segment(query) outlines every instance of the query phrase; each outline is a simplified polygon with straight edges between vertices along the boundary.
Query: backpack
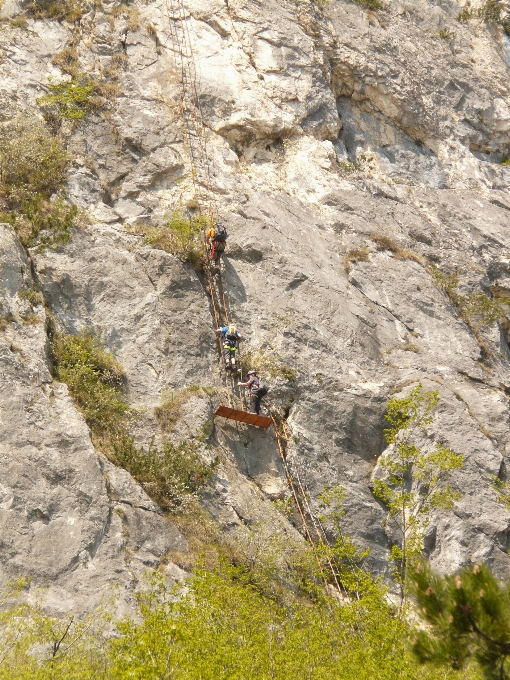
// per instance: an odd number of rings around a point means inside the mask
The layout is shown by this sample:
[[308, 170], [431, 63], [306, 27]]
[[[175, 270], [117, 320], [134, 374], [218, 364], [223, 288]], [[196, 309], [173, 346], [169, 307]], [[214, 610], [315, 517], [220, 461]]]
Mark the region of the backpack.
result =
[[260, 385], [256, 393], [256, 396], [260, 398], [266, 396], [269, 390], [269, 386], [267, 384], [263, 384], [261, 385]]
[[214, 240], [217, 241], [221, 242], [225, 242], [228, 236], [226, 229], [222, 224], [218, 224], [215, 229], [215, 233]]
[[258, 387], [251, 393], [253, 394], [260, 398], [264, 396], [268, 393], [270, 387], [266, 384], [261, 383], [259, 378], [257, 378], [258, 383]]

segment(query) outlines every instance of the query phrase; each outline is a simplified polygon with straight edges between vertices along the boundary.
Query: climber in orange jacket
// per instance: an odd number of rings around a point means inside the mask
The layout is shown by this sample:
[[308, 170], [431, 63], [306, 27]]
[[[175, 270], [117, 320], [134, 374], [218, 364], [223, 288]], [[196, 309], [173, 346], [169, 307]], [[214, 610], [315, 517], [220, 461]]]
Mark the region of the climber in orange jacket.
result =
[[217, 223], [215, 227], [211, 227], [206, 234], [206, 238], [208, 245], [208, 255], [211, 260], [218, 262], [225, 250], [226, 246], [226, 240], [228, 236], [226, 229], [221, 223]]

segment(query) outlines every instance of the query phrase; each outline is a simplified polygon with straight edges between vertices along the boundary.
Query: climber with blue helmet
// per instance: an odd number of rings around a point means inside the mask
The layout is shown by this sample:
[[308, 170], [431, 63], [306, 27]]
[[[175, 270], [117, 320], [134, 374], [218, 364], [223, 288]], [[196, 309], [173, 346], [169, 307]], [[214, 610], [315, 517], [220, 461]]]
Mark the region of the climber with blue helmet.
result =
[[236, 367], [236, 352], [242, 337], [233, 323], [216, 329], [216, 333], [220, 336], [222, 342], [226, 371], [230, 370], [234, 371]]

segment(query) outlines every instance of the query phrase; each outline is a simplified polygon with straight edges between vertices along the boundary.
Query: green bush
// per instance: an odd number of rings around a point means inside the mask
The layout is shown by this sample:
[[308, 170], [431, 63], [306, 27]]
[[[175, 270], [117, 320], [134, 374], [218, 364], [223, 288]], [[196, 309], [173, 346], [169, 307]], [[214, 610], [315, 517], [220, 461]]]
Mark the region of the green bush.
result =
[[71, 229], [78, 214], [78, 208], [74, 205], [68, 206], [62, 197], [53, 202], [45, 202], [39, 196], [24, 203], [21, 211], [11, 211], [7, 213], [0, 214], [0, 219], [12, 225], [21, 243], [27, 247], [36, 249], [36, 252], [41, 252], [48, 248], [53, 250], [71, 240]]
[[174, 511], [187, 509], [211, 476], [218, 461], [211, 463], [204, 462], [198, 452], [198, 443], [191, 441], [183, 441], [176, 445], [169, 441], [165, 442], [160, 450], [151, 444], [147, 449], [137, 447], [131, 437], [124, 436], [112, 440], [113, 455], [111, 460], [130, 472], [141, 485], [149, 496], [163, 509]]
[[466, 294], [462, 294], [458, 292], [459, 281], [456, 274], [445, 274], [438, 269], [435, 265], [429, 264], [427, 268], [433, 277], [434, 283], [444, 291], [458, 310], [461, 317], [475, 332], [482, 328], [491, 326], [504, 315], [504, 311], [501, 300], [490, 297], [482, 291], [474, 291]]
[[132, 412], [125, 400], [123, 385], [124, 372], [121, 366], [105, 348], [101, 340], [87, 330], [75, 335], [57, 334], [53, 339], [52, 348], [55, 359], [54, 372], [56, 378], [67, 384], [70, 393], [85, 419], [95, 439], [107, 446], [114, 437], [125, 435], [125, 427]]
[[469, 1], [466, 5], [458, 14], [456, 18], [460, 23], [467, 23], [471, 18], [476, 17], [481, 19], [485, 22], [494, 22], [503, 26], [503, 27], [506, 32], [506, 22], [501, 17], [502, 13], [504, 10], [504, 6], [501, 0], [487, 0], [484, 4], [475, 9], [471, 7]]
[[98, 104], [96, 95], [97, 84], [82, 75], [75, 78], [70, 82], [60, 83], [49, 83], [48, 86], [49, 93], [37, 99], [37, 103], [42, 109], [45, 119], [53, 125], [58, 125], [62, 119], [74, 121], [80, 120], [86, 117], [87, 113], [95, 109]]
[[60, 21], [65, 20], [72, 23], [77, 21], [83, 16], [84, 10], [84, 4], [79, 0], [31, 0], [26, 6], [26, 11], [28, 15], [38, 19], [47, 19]]
[[50, 134], [42, 122], [34, 118], [23, 115], [6, 125], [0, 128], [0, 207], [6, 210], [20, 210], [25, 203], [30, 203], [39, 198], [48, 199], [65, 185], [69, 157], [60, 138]]
[[41, 304], [44, 304], [44, 298], [43, 294], [39, 291], [32, 288], [27, 289], [20, 289], [17, 294], [23, 299], [27, 300], [33, 307], [35, 307]]
[[354, 0], [355, 4], [357, 4], [367, 10], [374, 11], [379, 10], [383, 8], [383, 3], [379, 0]]
[[55, 248], [71, 239], [71, 228], [78, 213], [77, 207], [67, 205], [63, 197], [58, 195], [65, 184], [69, 157], [60, 138], [51, 134], [40, 120], [26, 116], [21, 116], [0, 129], [0, 219], [11, 224], [24, 246], [38, 248], [39, 252], [47, 248]]
[[418, 613], [424, 623], [413, 637], [413, 648], [420, 661], [440, 667], [452, 667], [464, 674], [474, 659], [486, 680], [510, 680], [510, 584], [501, 582], [491, 573], [487, 564], [466, 566], [454, 574], [443, 577], [433, 572], [427, 562], [419, 562], [414, 569], [411, 578]]
[[454, 32], [450, 29], [446, 27], [442, 27], [444, 28], [440, 29], [438, 34], [441, 39], [447, 40], [451, 40], [454, 36]]
[[203, 264], [205, 255], [204, 246], [204, 234], [212, 223], [210, 218], [205, 215], [186, 217], [179, 211], [172, 211], [164, 227], [153, 227], [142, 225], [135, 227], [134, 232], [143, 234], [145, 243], [155, 248], [161, 249], [177, 256], [193, 266], [199, 266]]
[[198, 452], [199, 443], [194, 441], [183, 441], [176, 445], [168, 441], [159, 449], [151, 444], [147, 450], [136, 446], [127, 428], [134, 414], [125, 400], [123, 369], [111, 354], [105, 350], [103, 342], [89, 331], [89, 329], [75, 335], [57, 334], [51, 344], [55, 360], [54, 373], [57, 379], [67, 384], [70, 393], [90, 428], [94, 442], [114, 463], [129, 471], [142, 486], [151, 498], [163, 508], [168, 510], [185, 509], [207, 481], [215, 468], [216, 462], [210, 464], [203, 461]]

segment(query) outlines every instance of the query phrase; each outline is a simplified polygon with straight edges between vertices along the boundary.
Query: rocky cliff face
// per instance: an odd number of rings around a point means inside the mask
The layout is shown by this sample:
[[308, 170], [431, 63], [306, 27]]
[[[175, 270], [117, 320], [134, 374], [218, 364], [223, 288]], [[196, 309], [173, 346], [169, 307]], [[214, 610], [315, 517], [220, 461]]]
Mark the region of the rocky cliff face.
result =
[[[181, 112], [181, 63], [175, 40], [176, 17], [184, 23], [194, 54], [197, 93], [204, 124], [211, 181], [198, 189], [213, 205], [230, 234], [222, 275], [229, 312], [254, 352], [261, 347], [296, 372], [295, 381], [276, 376], [271, 382], [272, 408], [287, 420], [289, 465], [300, 476], [314, 510], [323, 487], [340, 484], [347, 492], [344, 525], [360, 545], [371, 547], [371, 569], [387, 574], [388, 540], [382, 525], [387, 511], [371, 492], [371, 475], [384, 448], [383, 416], [388, 399], [420, 381], [426, 389], [439, 389], [442, 400], [429, 437], [465, 455], [465, 465], [450, 481], [463, 494], [451, 513], [437, 513], [428, 529], [427, 550], [435, 566], [448, 571], [471, 560], [487, 560], [499, 575], [510, 575], [508, 548], [510, 513], [499, 503], [489, 475], [506, 476], [510, 383], [506, 320], [473, 331], [431, 273], [431, 262], [445, 275], [457, 273], [459, 294], [481, 291], [501, 298], [510, 295], [510, 165], [500, 164], [510, 152], [510, 41], [499, 25], [476, 18], [465, 24], [456, 22], [457, 2], [390, 2], [378, 13], [338, 0], [319, 8], [311, 3], [191, 1], [90, 5], [75, 24], [40, 19], [16, 20], [24, 10], [13, 0], [4, 4], [0, 38], [1, 117], [6, 122], [22, 110], [40, 113], [36, 102], [50, 83], [70, 79], [57, 56], [72, 47], [77, 71], [103, 83], [115, 78], [114, 95], [77, 126], [62, 125], [73, 159], [66, 196], [88, 214], [86, 225], [74, 228], [72, 241], [55, 252], [25, 252], [8, 226], [1, 231], [2, 313], [13, 316], [0, 335], [2, 369], [0, 510], [2, 579], [29, 575], [55, 610], [94, 605], [109, 585], [118, 584], [127, 605], [144, 569], [162, 564], [172, 578], [183, 573], [166, 555], [186, 549], [186, 540], [125, 471], [116, 468], [93, 448], [87, 428], [64, 386], [51, 379], [45, 312], [18, 293], [35, 282], [43, 293], [58, 328], [72, 333], [87, 327], [99, 333], [125, 369], [130, 404], [141, 412], [133, 431], [140, 444], [163, 437], [153, 413], [167, 392], [195, 384], [216, 388], [216, 397], [190, 399], [174, 434], [176, 440], [201, 430], [226, 396], [207, 287], [197, 272], [174, 256], [146, 244], [137, 227], [163, 224], [167, 211], [193, 205], [196, 184]], [[210, 442], [221, 461], [202, 501], [226, 535], [264, 521], [280, 532], [294, 532], [270, 502], [289, 493], [274, 434], [217, 419]]]

